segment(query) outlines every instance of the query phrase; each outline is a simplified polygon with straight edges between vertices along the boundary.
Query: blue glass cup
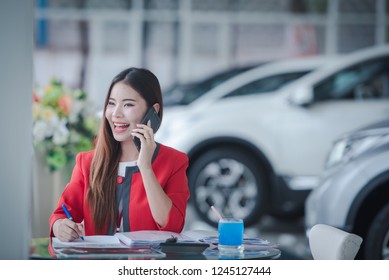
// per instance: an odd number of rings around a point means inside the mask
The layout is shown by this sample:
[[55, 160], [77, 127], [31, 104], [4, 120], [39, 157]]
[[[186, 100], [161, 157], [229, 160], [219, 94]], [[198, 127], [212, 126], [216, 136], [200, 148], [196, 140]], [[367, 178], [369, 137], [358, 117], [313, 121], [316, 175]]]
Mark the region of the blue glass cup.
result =
[[224, 254], [239, 254], [243, 252], [243, 244], [244, 224], [242, 219], [232, 218], [224, 218], [218, 221], [218, 235], [219, 243], [218, 245], [219, 253]]

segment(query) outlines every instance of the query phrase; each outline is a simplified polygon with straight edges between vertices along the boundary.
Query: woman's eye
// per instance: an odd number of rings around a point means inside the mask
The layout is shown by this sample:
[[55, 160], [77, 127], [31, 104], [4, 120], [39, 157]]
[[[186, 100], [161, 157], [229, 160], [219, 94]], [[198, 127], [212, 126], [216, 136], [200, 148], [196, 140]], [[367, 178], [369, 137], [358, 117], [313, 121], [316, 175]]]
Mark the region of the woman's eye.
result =
[[116, 104], [114, 102], [110, 101], [108, 103], [109, 106], [114, 106]]
[[125, 105], [124, 103], [124, 107], [130, 107], [134, 105], [130, 103], [126, 103]]

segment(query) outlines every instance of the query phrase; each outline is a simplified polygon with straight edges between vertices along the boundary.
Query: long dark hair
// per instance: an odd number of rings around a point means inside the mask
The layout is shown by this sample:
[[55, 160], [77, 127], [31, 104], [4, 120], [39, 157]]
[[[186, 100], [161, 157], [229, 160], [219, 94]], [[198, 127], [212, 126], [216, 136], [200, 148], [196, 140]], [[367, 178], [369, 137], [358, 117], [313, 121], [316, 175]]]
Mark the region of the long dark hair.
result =
[[163, 108], [161, 88], [157, 77], [150, 71], [146, 69], [133, 67], [124, 70], [114, 77], [112, 81], [105, 99], [103, 117], [101, 123], [96, 145], [94, 157], [91, 164], [90, 181], [90, 186], [87, 194], [87, 198], [91, 211], [96, 231], [103, 234], [104, 227], [108, 224], [108, 232], [113, 232], [116, 228], [116, 192], [118, 168], [121, 152], [121, 147], [119, 142], [114, 139], [108, 120], [105, 117], [105, 113], [113, 86], [119, 82], [123, 82], [131, 87], [139, 93], [145, 100], [149, 108], [157, 102], [160, 106], [158, 114], [162, 121], [163, 112]]

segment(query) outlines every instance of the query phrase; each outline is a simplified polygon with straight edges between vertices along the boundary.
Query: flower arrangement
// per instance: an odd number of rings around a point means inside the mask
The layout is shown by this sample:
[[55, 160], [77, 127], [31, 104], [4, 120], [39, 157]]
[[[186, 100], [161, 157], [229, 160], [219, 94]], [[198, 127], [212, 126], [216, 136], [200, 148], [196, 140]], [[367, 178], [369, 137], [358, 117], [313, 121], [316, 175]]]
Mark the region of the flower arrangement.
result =
[[62, 169], [68, 162], [73, 161], [77, 153], [93, 149], [95, 137], [97, 133], [99, 120], [92, 104], [88, 101], [86, 92], [80, 89], [73, 90], [56, 79], [52, 79], [51, 84], [43, 89], [37, 89], [33, 91], [33, 140], [34, 148], [43, 154], [50, 171], [54, 171]]

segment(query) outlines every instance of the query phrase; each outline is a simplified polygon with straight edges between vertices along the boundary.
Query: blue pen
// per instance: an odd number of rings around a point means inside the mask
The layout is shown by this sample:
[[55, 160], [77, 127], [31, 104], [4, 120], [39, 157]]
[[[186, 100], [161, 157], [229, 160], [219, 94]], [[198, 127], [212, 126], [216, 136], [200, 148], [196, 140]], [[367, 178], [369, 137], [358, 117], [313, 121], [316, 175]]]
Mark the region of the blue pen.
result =
[[[64, 211], [66, 215], [69, 220], [74, 221], [72, 217], [65, 204], [62, 204], [62, 208]], [[84, 240], [84, 237], [82, 236], [79, 237], [83, 240]]]

